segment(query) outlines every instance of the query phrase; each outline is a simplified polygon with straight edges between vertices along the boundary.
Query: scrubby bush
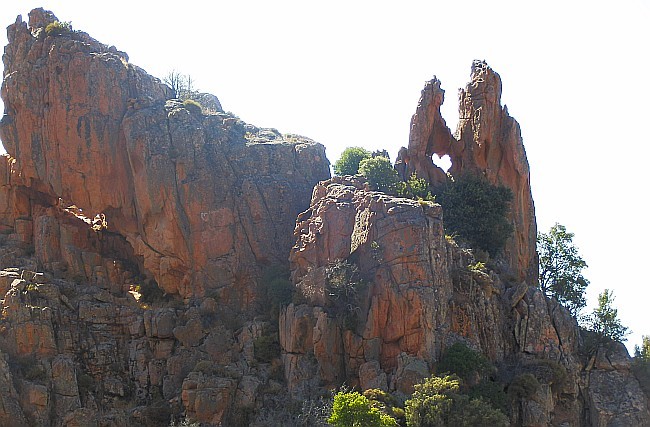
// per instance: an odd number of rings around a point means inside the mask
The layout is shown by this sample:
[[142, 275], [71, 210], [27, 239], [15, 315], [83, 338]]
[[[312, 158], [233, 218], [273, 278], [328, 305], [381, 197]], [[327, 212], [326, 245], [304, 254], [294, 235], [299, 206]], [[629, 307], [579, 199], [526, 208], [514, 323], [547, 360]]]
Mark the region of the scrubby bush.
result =
[[480, 353], [467, 347], [465, 344], [458, 342], [447, 348], [442, 355], [436, 371], [443, 373], [450, 373], [458, 375], [463, 380], [468, 381], [472, 379], [476, 376], [483, 376], [489, 373], [493, 368], [489, 361]]
[[390, 160], [387, 157], [379, 156], [377, 157], [367, 158], [361, 161], [359, 165], [359, 174], [363, 175], [366, 178], [371, 189], [391, 194], [396, 195], [402, 182], [397, 172], [394, 168]]
[[67, 22], [57, 20], [48, 24], [45, 28], [46, 35], [57, 36], [73, 32], [71, 22], [67, 21]]
[[291, 303], [295, 289], [290, 280], [290, 274], [288, 266], [274, 266], [266, 269], [262, 276], [262, 282], [266, 290], [266, 297], [265, 303], [269, 309], [269, 314], [272, 320], [276, 320], [282, 307]]
[[508, 219], [508, 213], [513, 196], [511, 191], [505, 187], [492, 185], [483, 177], [467, 174], [449, 180], [435, 191], [436, 201], [443, 206], [444, 224], [447, 234], [456, 234], [467, 241], [472, 247], [484, 250], [493, 255], [497, 254], [504, 246], [514, 230]]
[[508, 394], [514, 399], [530, 399], [538, 392], [541, 386], [536, 377], [530, 373], [523, 373], [514, 378], [514, 380], [508, 385]]
[[359, 173], [359, 166], [361, 161], [365, 159], [371, 158], [371, 153], [366, 149], [359, 147], [348, 147], [343, 152], [338, 160], [334, 163], [333, 167], [335, 175], [341, 176], [344, 175], [355, 175]]
[[488, 379], [484, 379], [469, 390], [468, 395], [471, 399], [480, 399], [506, 414], [509, 412], [508, 407], [508, 397], [503, 385], [495, 381]]
[[349, 392], [341, 391], [334, 396], [334, 398], [331, 415], [328, 420], [329, 424], [339, 427], [397, 427], [398, 425], [395, 419], [376, 408], [371, 403], [365, 396], [357, 392]]
[[360, 306], [359, 295], [360, 290], [365, 288], [365, 283], [361, 280], [357, 266], [344, 260], [340, 260], [330, 264], [326, 269], [326, 289], [328, 301], [328, 306], [333, 312], [342, 321], [344, 329], [353, 329], [356, 325], [361, 310]]
[[379, 389], [368, 389], [362, 393], [370, 402], [372, 406], [378, 408], [381, 412], [389, 415], [396, 420], [399, 425], [404, 425], [406, 421], [405, 418], [405, 413], [403, 408], [399, 406], [401, 404], [391, 394]]
[[410, 399], [405, 402], [407, 426], [418, 427], [441, 426], [509, 426], [509, 420], [502, 412], [480, 399], [472, 399], [468, 396], [460, 394], [460, 380], [456, 377], [450, 376], [440, 377], [432, 376], [420, 384], [416, 384], [414, 393]]
[[267, 335], [263, 335], [254, 340], [254, 353], [255, 357], [259, 362], [266, 363], [270, 363], [274, 359], [280, 357], [281, 350], [277, 335], [277, 333], [272, 333]]
[[416, 200], [435, 201], [435, 198], [430, 191], [429, 186], [426, 180], [418, 177], [414, 172], [406, 182], [400, 182], [396, 185], [397, 191], [397, 195], [401, 197], [410, 198]]
[[199, 102], [194, 100], [195, 99], [186, 99], [183, 101], [183, 105], [190, 113], [197, 114], [202, 114], [203, 107], [202, 106]]

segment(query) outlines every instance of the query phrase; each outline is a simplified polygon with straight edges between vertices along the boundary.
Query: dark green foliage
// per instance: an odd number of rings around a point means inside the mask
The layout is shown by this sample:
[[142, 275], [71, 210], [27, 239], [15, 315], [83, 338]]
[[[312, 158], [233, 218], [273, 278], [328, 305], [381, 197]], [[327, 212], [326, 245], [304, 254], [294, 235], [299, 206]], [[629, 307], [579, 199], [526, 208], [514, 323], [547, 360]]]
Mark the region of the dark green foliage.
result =
[[396, 420], [399, 425], [404, 425], [406, 421], [404, 409], [399, 406], [399, 402], [391, 394], [379, 389], [368, 389], [362, 393], [370, 402], [374, 407], [378, 408], [381, 412], [389, 415]]
[[590, 282], [582, 274], [582, 270], [588, 266], [579, 253], [572, 241], [574, 234], [567, 231], [564, 226], [557, 223], [546, 233], [538, 233], [537, 242], [537, 247], [539, 255], [539, 265], [540, 287], [547, 297], [554, 297], [571, 312], [572, 316], [577, 316], [582, 308], [586, 306], [585, 291]]
[[34, 382], [37, 381], [44, 381], [47, 376], [47, 372], [43, 366], [36, 358], [34, 355], [25, 355], [16, 357], [15, 361], [18, 368], [26, 380]]
[[371, 157], [371, 153], [363, 148], [359, 147], [349, 147], [344, 150], [339, 159], [334, 163], [333, 167], [335, 175], [341, 176], [344, 175], [355, 175], [359, 173], [359, 166], [361, 161]]
[[514, 230], [507, 217], [513, 193], [505, 187], [491, 185], [485, 178], [468, 174], [449, 180], [435, 192], [436, 201], [442, 205], [444, 222], [446, 233], [451, 235], [456, 234], [467, 241], [473, 248], [485, 250], [492, 255], [497, 254], [504, 246]]
[[508, 387], [508, 394], [514, 399], [530, 399], [540, 390], [540, 383], [534, 375], [530, 373], [523, 373], [514, 378]]
[[568, 375], [565, 367], [556, 361], [547, 359], [536, 359], [524, 365], [524, 371], [533, 375], [534, 375], [539, 382], [550, 385], [554, 391], [558, 391], [566, 382]]
[[634, 354], [635, 359], [644, 361], [650, 363], [650, 336], [642, 335], [642, 346], [635, 345], [635, 349]]
[[480, 377], [489, 373], [493, 368], [487, 359], [480, 353], [471, 349], [462, 343], [458, 342], [448, 348], [442, 355], [437, 367], [437, 371], [441, 373], [450, 373], [458, 375], [462, 379], [467, 381], [478, 375]]
[[650, 397], [650, 336], [643, 336], [643, 343], [641, 347], [635, 345], [635, 355], [631, 370], [639, 382], [644, 392]]
[[346, 329], [355, 329], [361, 310], [359, 299], [359, 291], [365, 288], [365, 283], [361, 280], [357, 266], [344, 260], [339, 260], [329, 265], [326, 269], [326, 288], [328, 300], [328, 306], [333, 313], [342, 321], [342, 326]]
[[460, 394], [460, 380], [456, 377], [450, 376], [440, 377], [432, 376], [420, 384], [415, 385], [415, 390], [411, 398], [405, 402], [407, 425], [415, 427], [452, 426], [509, 426], [509, 419], [501, 412], [480, 399], [472, 399], [468, 396]]
[[71, 33], [73, 32], [71, 22], [67, 21], [68, 22], [59, 21], [55, 21], [50, 23], [45, 27], [45, 31], [47, 35], [54, 36], [58, 36]]
[[359, 166], [359, 174], [363, 175], [367, 180], [369, 185], [372, 190], [384, 192], [388, 194], [397, 194], [398, 188], [402, 182], [400, 179], [399, 175], [388, 158], [381, 156], [370, 158], [362, 160]]
[[277, 333], [272, 333], [267, 335], [263, 335], [254, 340], [254, 353], [255, 357], [259, 362], [266, 363], [270, 363], [274, 359], [280, 357], [281, 350], [277, 335]]
[[262, 278], [262, 282], [266, 288], [266, 294], [267, 298], [264, 302], [269, 308], [269, 313], [272, 320], [277, 320], [280, 309], [292, 302], [295, 289], [290, 280], [290, 274], [288, 266], [274, 266], [266, 269], [263, 274]]
[[596, 334], [597, 338], [597, 345], [604, 344], [610, 341], [617, 341], [621, 342], [626, 340], [625, 336], [629, 333], [627, 327], [623, 326], [618, 316], [618, 311], [612, 306], [614, 299], [613, 292], [607, 289], [598, 295], [598, 305], [586, 319], [586, 325], [588, 329]]
[[410, 198], [416, 200], [435, 201], [435, 197], [431, 193], [428, 183], [424, 179], [420, 178], [419, 179], [415, 173], [405, 182], [400, 182], [396, 185], [397, 191], [397, 195], [401, 197]]
[[469, 390], [468, 395], [471, 399], [481, 399], [495, 408], [506, 414], [509, 412], [508, 397], [502, 384], [488, 379], [484, 379]]
[[160, 398], [157, 399], [149, 405], [145, 406], [142, 410], [142, 421], [144, 422], [144, 426], [149, 427], [167, 426], [170, 422], [172, 414], [170, 405], [165, 399]]
[[378, 408], [373, 406], [369, 400], [363, 395], [357, 392], [352, 392], [340, 391], [334, 397], [331, 415], [328, 420], [329, 424], [339, 427], [397, 427], [398, 425], [395, 419], [386, 414], [381, 412]]

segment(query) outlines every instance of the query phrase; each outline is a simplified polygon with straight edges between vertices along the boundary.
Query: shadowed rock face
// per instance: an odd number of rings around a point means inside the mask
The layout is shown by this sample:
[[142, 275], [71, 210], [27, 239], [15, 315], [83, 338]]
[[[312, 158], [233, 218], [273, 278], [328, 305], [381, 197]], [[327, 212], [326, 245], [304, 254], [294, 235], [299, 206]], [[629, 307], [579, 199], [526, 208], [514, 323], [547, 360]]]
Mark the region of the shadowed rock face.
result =
[[[292, 243], [291, 232], [296, 214], [307, 208], [313, 184], [330, 176], [323, 146], [303, 137], [285, 137], [274, 130], [259, 129], [223, 112], [203, 115], [171, 98], [171, 89], [129, 62], [127, 55], [94, 40], [85, 33], [73, 32], [56, 36], [46, 34], [45, 27], [57, 18], [49, 12], [37, 9], [30, 14], [29, 26], [19, 20], [8, 28], [9, 42], [4, 54], [5, 74], [2, 91], [6, 111], [0, 126], [0, 135], [11, 159], [11, 182], [39, 195], [41, 204], [75, 205], [89, 217], [104, 213], [109, 230], [125, 237], [147, 272], [165, 292], [184, 296], [203, 295], [206, 291], [219, 292], [226, 302], [234, 298], [237, 306], [249, 304], [256, 298], [254, 284], [261, 265], [284, 263]], [[12, 225], [13, 213], [5, 212], [5, 224]], [[237, 293], [228, 288], [238, 283]]]
[[467, 173], [485, 176], [491, 184], [507, 186], [512, 192], [514, 197], [511, 205], [510, 220], [515, 232], [506, 244], [504, 256], [513, 271], [521, 279], [536, 284], [538, 273], [536, 246], [536, 226], [534, 206], [530, 186], [530, 173], [519, 125], [508, 113], [507, 108], [500, 103], [502, 85], [500, 77], [484, 61], [473, 61], [470, 80], [465, 89], [459, 89], [459, 124], [454, 138], [440, 115], [440, 107], [444, 99], [444, 93], [437, 78], [426, 83], [416, 111], [411, 121], [411, 130], [408, 149], [401, 156], [407, 167], [408, 173], [417, 173], [419, 177], [425, 178], [434, 187], [444, 181], [445, 175], [431, 160], [432, 154], [449, 155], [452, 165], [449, 172], [456, 177]]

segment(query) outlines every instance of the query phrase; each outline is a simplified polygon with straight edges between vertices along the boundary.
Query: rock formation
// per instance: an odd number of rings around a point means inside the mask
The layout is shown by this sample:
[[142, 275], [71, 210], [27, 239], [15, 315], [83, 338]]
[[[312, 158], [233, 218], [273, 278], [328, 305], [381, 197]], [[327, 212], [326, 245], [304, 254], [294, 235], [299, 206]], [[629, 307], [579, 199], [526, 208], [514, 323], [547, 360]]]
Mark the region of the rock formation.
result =
[[437, 77], [425, 84], [416, 112], [411, 121], [409, 146], [400, 159], [408, 164], [408, 175], [415, 173], [435, 187], [445, 180], [444, 173], [431, 161], [432, 153], [440, 156], [449, 155], [452, 165], [449, 171], [454, 177], [469, 173], [485, 176], [491, 184], [504, 186], [512, 190], [513, 198], [511, 205], [510, 220], [515, 231], [505, 248], [505, 258], [513, 271], [520, 279], [533, 283], [537, 282], [536, 227], [534, 207], [530, 186], [530, 173], [519, 125], [508, 113], [507, 108], [500, 103], [502, 87], [500, 76], [483, 61], [473, 61], [470, 80], [465, 89], [459, 90], [459, 124], [454, 138], [440, 114], [440, 107], [444, 100], [444, 92]]
[[[51, 13], [32, 11], [29, 26], [19, 20], [8, 29], [9, 41], [4, 57], [5, 75], [2, 92], [6, 110], [0, 132], [11, 161], [12, 180], [38, 197], [42, 206], [75, 206], [88, 217], [104, 216], [108, 231], [122, 235], [142, 262], [144, 269], [166, 293], [188, 296], [224, 292], [223, 299], [240, 298], [242, 307], [253, 303], [258, 265], [283, 263], [292, 244], [291, 235], [296, 214], [306, 209], [313, 184], [330, 176], [323, 146], [301, 137], [285, 138], [274, 130], [259, 129], [224, 113], [202, 115], [169, 98], [172, 92], [157, 79], [129, 63], [127, 55], [94, 40], [80, 31], [58, 36], [47, 35], [44, 28], [57, 19]], [[241, 284], [241, 295], [227, 295], [227, 285], [236, 281]], [[61, 261], [61, 255], [52, 251], [42, 262], [48, 264]], [[11, 226], [14, 218], [10, 211], [3, 223]], [[53, 238], [51, 234], [36, 233], [35, 238]]]
[[[174, 98], [170, 89], [128, 61], [128, 55], [69, 28], [48, 33], [47, 26], [58, 20], [51, 12], [35, 8], [25, 24], [20, 17], [8, 29], [2, 96], [5, 104], [0, 136], [8, 153], [0, 163], [0, 424], [16, 426], [160, 426], [183, 417], [209, 425], [296, 425], [295, 407], [340, 384], [386, 390], [404, 399], [418, 381], [434, 372], [444, 350], [459, 341], [486, 355], [495, 364], [499, 381], [508, 385], [519, 372], [539, 371], [542, 384], [532, 397], [512, 401], [512, 425], [650, 425], [648, 401], [631, 372], [629, 356], [621, 345], [587, 355], [575, 320], [556, 302], [545, 298], [535, 285], [534, 216], [527, 165], [518, 125], [500, 105], [500, 77], [482, 63], [474, 63], [472, 81], [461, 95], [461, 122], [454, 138], [439, 111], [445, 95], [436, 79], [428, 83], [411, 124], [409, 147], [401, 151], [402, 176], [415, 172], [435, 184], [446, 178], [431, 162], [431, 154], [450, 154], [453, 174], [479, 173], [515, 193], [511, 220], [518, 230], [505, 252], [513, 274], [501, 274], [477, 264], [471, 249], [462, 248], [444, 234], [444, 210], [437, 204], [398, 198], [372, 191], [357, 177], [330, 177], [323, 146], [303, 137], [255, 127], [223, 111], [216, 96], [203, 94], [206, 110]], [[544, 374], [549, 366], [566, 372], [566, 382]]]

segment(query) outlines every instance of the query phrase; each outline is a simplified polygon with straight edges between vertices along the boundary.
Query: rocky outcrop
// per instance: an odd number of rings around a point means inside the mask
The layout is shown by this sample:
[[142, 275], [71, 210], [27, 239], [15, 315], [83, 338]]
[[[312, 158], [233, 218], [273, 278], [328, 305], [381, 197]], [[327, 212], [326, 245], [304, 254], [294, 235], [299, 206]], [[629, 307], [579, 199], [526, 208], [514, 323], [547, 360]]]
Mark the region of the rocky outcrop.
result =
[[[580, 353], [582, 339], [575, 321], [558, 303], [546, 299], [532, 282], [534, 223], [527, 168], [517, 124], [499, 104], [500, 79], [480, 62], [474, 65], [472, 82], [462, 94], [464, 111], [455, 140], [438, 111], [444, 94], [437, 79], [427, 84], [411, 126], [410, 148], [401, 150], [402, 176], [415, 172], [435, 184], [445, 178], [431, 163], [431, 154], [451, 154], [454, 173], [479, 173], [514, 190], [513, 225], [521, 228], [505, 252], [514, 274], [498, 274], [476, 261], [471, 249], [462, 248], [444, 234], [444, 210], [434, 203], [398, 198], [370, 191], [365, 183], [353, 177], [330, 178], [323, 146], [303, 137], [254, 127], [223, 111], [217, 97], [204, 95], [205, 109], [171, 98], [171, 90], [129, 62], [127, 55], [80, 32], [63, 29], [49, 34], [45, 27], [57, 20], [51, 12], [35, 9], [26, 24], [19, 18], [9, 27], [2, 92], [6, 111], [0, 123], [0, 135], [8, 152], [0, 162], [0, 424], [52, 426], [160, 426], [183, 417], [209, 425], [291, 425], [296, 421], [286, 394], [308, 405], [311, 398], [341, 384], [386, 390], [404, 399], [419, 381], [434, 371], [443, 351], [458, 341], [485, 354], [496, 367], [500, 383], [509, 384], [521, 372], [537, 372], [542, 384], [533, 397], [512, 402], [512, 420], [515, 425], [648, 425], [648, 403], [632, 374], [625, 348], [608, 349], [588, 357]], [[289, 257], [291, 282], [285, 276]]]
[[[307, 207], [313, 184], [330, 176], [323, 146], [296, 135], [284, 136], [275, 130], [259, 129], [220, 111], [204, 115], [177, 100], [169, 100], [171, 90], [128, 61], [128, 56], [91, 38], [86, 33], [69, 31], [61, 35], [48, 35], [44, 27], [57, 19], [50, 12], [32, 10], [28, 26], [19, 19], [8, 30], [9, 44], [4, 55], [5, 73], [2, 89], [6, 112], [0, 126], [0, 135], [9, 155], [9, 184], [22, 187], [13, 193], [25, 192], [43, 206], [72, 206], [92, 220], [98, 215], [108, 231], [123, 236], [142, 262], [143, 270], [167, 293], [188, 296], [216, 293], [235, 307], [250, 307], [257, 298], [256, 280], [260, 272], [256, 266], [283, 263], [292, 244], [291, 233], [296, 215]], [[26, 212], [6, 211], [2, 222], [11, 227], [24, 218], [32, 221], [31, 227], [51, 227], [47, 221], [38, 222]], [[237, 292], [230, 292], [232, 283], [238, 283]]]
[[[315, 186], [310, 209], [299, 216], [296, 226], [296, 242], [290, 257], [294, 281], [299, 296], [280, 315], [280, 335], [285, 373], [290, 393], [295, 396], [303, 396], [344, 383], [364, 388], [378, 388], [404, 396], [412, 392], [413, 386], [434, 371], [442, 353], [453, 343], [462, 342], [486, 355], [497, 366], [500, 378], [506, 384], [520, 373], [545, 371], [550, 366], [567, 374], [565, 381], [539, 375], [545, 382], [536, 395], [511, 407], [514, 422], [519, 425], [587, 425], [594, 419], [625, 423], [650, 419], [645, 398], [629, 371], [610, 367], [611, 373], [584, 369], [588, 362], [580, 354], [581, 337], [575, 320], [557, 302], [548, 300], [537, 288], [516, 280], [509, 274], [506, 279], [476, 263], [471, 251], [460, 248], [444, 234], [443, 223], [444, 212], [439, 205], [398, 198], [370, 191], [364, 183], [350, 177], [336, 177]], [[602, 402], [604, 389], [590, 386], [590, 382], [611, 384], [623, 378], [637, 385], [627, 387], [629, 405], [619, 397], [606, 396], [616, 402]], [[358, 278], [344, 275], [356, 288], [357, 293], [341, 293], [337, 289], [341, 269], [358, 270]], [[585, 418], [584, 411], [594, 413]]]
[[440, 113], [440, 107], [444, 100], [444, 92], [437, 77], [425, 84], [416, 112], [411, 121], [409, 145], [398, 160], [407, 164], [408, 174], [415, 173], [435, 187], [444, 181], [445, 175], [431, 160], [433, 154], [450, 157], [452, 165], [449, 171], [454, 177], [469, 174], [485, 176], [491, 184], [504, 186], [512, 191], [513, 197], [509, 217], [515, 232], [506, 244], [504, 256], [513, 273], [520, 279], [536, 284], [538, 273], [536, 246], [536, 226], [534, 206], [530, 185], [530, 173], [519, 125], [508, 113], [507, 107], [501, 105], [502, 82], [499, 75], [483, 61], [475, 61], [472, 65], [471, 80], [464, 89], [459, 90], [459, 121], [456, 135], [452, 136]]

